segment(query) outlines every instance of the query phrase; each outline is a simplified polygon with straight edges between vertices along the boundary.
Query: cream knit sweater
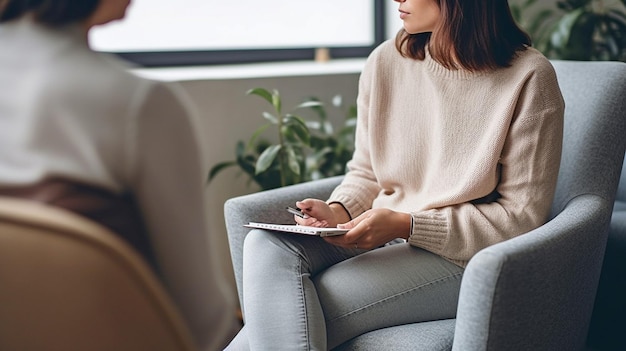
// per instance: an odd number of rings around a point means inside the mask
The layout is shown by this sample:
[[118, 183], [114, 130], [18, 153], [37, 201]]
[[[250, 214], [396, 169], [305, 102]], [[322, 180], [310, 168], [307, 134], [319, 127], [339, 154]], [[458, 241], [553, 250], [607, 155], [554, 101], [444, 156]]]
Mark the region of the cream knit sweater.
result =
[[474, 73], [462, 70], [454, 71], [446, 69], [428, 56], [422, 61], [402, 57], [397, 51], [392, 40], [380, 46], [370, 55], [360, 79], [355, 153], [348, 165], [349, 171], [341, 185], [335, 189], [328, 201], [342, 203], [353, 218], [372, 208], [386, 208], [412, 214], [413, 226], [408, 242], [437, 254], [461, 266], [465, 266], [471, 257], [483, 248], [529, 231], [543, 224], [548, 218], [556, 183], [561, 153], [564, 104], [553, 68], [548, 60], [532, 47], [520, 53], [510, 67], [488, 72]]

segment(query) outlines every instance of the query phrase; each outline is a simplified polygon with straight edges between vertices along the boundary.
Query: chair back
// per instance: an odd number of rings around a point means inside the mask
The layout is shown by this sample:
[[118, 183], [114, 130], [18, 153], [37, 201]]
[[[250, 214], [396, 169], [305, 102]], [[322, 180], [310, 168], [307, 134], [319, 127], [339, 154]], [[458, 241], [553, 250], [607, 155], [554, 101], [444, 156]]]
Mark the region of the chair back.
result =
[[552, 61], [565, 102], [563, 150], [555, 197], [552, 206], [552, 219], [533, 231], [485, 248], [471, 259], [465, 270], [461, 287], [453, 350], [580, 350], [584, 347], [606, 245], [611, 214], [626, 146], [626, 63], [603, 62]]
[[601, 61], [589, 62], [563, 61], [552, 61], [555, 69], [565, 102], [565, 112], [563, 150], [556, 193], [552, 208], [552, 217], [556, 216], [572, 198], [584, 194], [595, 194], [614, 202], [617, 186], [617, 181], [621, 168], [612, 165], [622, 165], [626, 143], [626, 137], [624, 133], [626, 121], [626, 63]]
[[68, 211], [25, 200], [0, 197], [0, 350], [94, 351], [117, 350], [194, 350], [191, 337], [178, 312], [151, 270], [127, 244], [103, 227]]

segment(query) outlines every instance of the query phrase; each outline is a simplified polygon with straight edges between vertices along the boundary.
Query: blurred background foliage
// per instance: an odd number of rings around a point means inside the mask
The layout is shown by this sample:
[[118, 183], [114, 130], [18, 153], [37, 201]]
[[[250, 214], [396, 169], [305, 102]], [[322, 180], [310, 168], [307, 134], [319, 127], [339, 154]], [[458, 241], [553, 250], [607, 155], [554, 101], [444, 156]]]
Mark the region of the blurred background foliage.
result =
[[516, 20], [532, 37], [534, 46], [550, 59], [577, 60], [588, 61], [593, 60], [626, 61], [626, 0], [566, 0], [549, 3], [538, 0], [517, 0], [510, 3], [513, 14]]
[[[354, 148], [354, 138], [357, 112], [355, 104], [345, 105], [342, 96], [335, 95], [330, 102], [322, 102], [318, 97], [309, 97], [289, 112], [284, 112], [282, 98], [279, 91], [262, 88], [253, 88], [246, 93], [259, 97], [268, 103], [270, 110], [260, 113], [263, 122], [247, 141], [239, 140], [235, 146], [235, 159], [218, 163], [211, 168], [208, 178], [209, 182], [225, 169], [233, 167], [237, 168], [262, 190], [266, 190], [318, 179], [345, 174], [347, 162], [351, 159]], [[330, 120], [341, 120], [343, 124], [336, 126]], [[338, 114], [344, 118], [331, 117]]]

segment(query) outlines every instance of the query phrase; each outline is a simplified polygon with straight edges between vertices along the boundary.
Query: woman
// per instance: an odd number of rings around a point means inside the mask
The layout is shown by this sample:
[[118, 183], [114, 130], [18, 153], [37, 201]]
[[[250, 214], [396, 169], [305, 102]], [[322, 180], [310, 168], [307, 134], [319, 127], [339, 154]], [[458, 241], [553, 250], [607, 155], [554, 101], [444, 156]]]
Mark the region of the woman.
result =
[[[257, 230], [246, 235], [243, 252], [243, 303], [246, 325], [230, 346], [234, 349], [285, 350], [329, 349], [368, 331], [395, 325], [454, 317], [463, 269], [474, 254], [483, 248], [532, 230], [546, 222], [555, 188], [560, 158], [564, 105], [552, 66], [539, 52], [530, 47], [530, 39], [513, 21], [507, 1], [396, 0], [404, 26], [395, 40], [385, 42], [370, 55], [360, 78], [355, 152], [344, 179], [327, 200], [305, 199], [296, 203], [308, 218], [293, 217], [301, 225], [348, 228], [347, 234], [323, 239]], [[324, 269], [324, 276], [315, 276]]]
[[130, 0], [9, 0], [0, 2], [0, 147], [0, 195], [28, 198], [65, 208], [98, 221], [120, 235], [144, 255], [163, 281], [191, 329], [200, 349], [215, 350], [223, 347], [235, 325], [233, 301], [224, 295], [222, 278], [213, 261], [206, 224], [201, 156], [192, 121], [180, 91], [171, 86], [139, 78], [129, 73], [128, 67], [116, 59], [90, 50], [87, 39], [90, 28], [124, 17]]

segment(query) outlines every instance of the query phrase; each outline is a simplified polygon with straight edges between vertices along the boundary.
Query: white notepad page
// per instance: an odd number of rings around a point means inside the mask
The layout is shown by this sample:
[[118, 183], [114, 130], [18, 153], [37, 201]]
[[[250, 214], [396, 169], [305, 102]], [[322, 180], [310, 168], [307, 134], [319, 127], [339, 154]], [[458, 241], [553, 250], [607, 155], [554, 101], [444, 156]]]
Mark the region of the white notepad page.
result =
[[263, 229], [294, 233], [310, 235], [326, 236], [339, 235], [345, 234], [349, 229], [329, 228], [324, 228], [308, 226], [296, 225], [277, 224], [267, 223], [251, 222], [244, 227]]

